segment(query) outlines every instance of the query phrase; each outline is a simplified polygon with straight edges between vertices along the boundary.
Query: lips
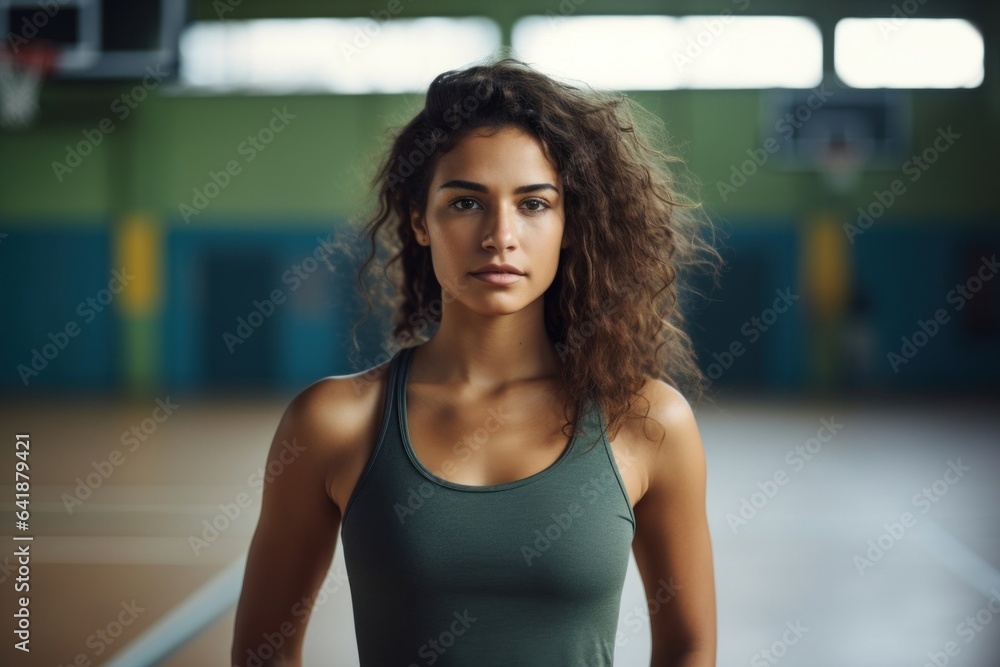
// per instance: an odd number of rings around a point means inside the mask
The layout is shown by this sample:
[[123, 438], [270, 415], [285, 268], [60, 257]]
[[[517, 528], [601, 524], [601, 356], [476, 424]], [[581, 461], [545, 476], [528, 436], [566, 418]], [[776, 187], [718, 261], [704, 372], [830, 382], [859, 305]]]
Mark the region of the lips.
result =
[[498, 272], [486, 272], [472, 273], [471, 275], [477, 280], [494, 285], [511, 285], [521, 280], [524, 275], [505, 271]]
[[475, 275], [482, 274], [503, 274], [524, 275], [523, 271], [509, 264], [493, 264], [481, 267], [471, 273]]

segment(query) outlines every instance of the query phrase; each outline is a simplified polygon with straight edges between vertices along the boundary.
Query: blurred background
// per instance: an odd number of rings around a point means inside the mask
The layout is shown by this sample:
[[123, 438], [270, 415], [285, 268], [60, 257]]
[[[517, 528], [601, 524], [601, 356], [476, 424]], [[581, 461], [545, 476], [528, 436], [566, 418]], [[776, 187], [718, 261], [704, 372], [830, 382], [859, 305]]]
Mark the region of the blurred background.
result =
[[[994, 2], [912, 0], [616, 2], [601, 0], [513, 1], [492, 5], [460, 1], [152, 0], [0, 0], [0, 327], [0, 419], [4, 438], [0, 570], [4, 665], [213, 665], [227, 661], [245, 556], [259, 511], [262, 466], [281, 412], [295, 393], [323, 376], [361, 372], [394, 354], [388, 319], [375, 317], [361, 329], [361, 355], [349, 350], [350, 329], [364, 311], [354, 273], [367, 252], [353, 228], [368, 195], [367, 180], [387, 132], [417, 114], [431, 78], [504, 49], [554, 76], [626, 93], [659, 117], [696, 181], [727, 265], [719, 284], [695, 284], [708, 298], [688, 303], [686, 316], [712, 395], [696, 407], [709, 466], [708, 511], [715, 552], [720, 665], [1000, 666], [1000, 414], [997, 409], [1000, 338], [996, 155], [1000, 143], [999, 6]], [[305, 665], [358, 665], [346, 570], [340, 545], [306, 636]], [[633, 560], [623, 594], [616, 665], [649, 665], [649, 610]], [[26, 461], [30, 478], [30, 521], [18, 527], [18, 499], [17, 461]], [[14, 647], [23, 626], [30, 625], [30, 654]], [[30, 582], [29, 621], [17, 616]], [[15, 554], [31, 535], [29, 566]]]

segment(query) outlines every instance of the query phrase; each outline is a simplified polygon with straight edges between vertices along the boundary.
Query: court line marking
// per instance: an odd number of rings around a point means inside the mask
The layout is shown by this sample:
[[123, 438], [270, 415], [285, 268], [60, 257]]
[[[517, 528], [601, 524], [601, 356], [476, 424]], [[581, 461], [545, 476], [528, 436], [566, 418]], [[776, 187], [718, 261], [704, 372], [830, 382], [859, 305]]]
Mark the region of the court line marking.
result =
[[924, 534], [917, 541], [922, 549], [983, 594], [988, 597], [1000, 594], [1000, 574], [998, 570], [933, 520], [929, 518], [922, 518], [918, 529]]
[[[231, 536], [221, 535], [207, 547], [196, 555], [190, 545], [188, 536], [162, 537], [136, 536], [36, 536], [33, 541], [32, 558], [34, 563], [69, 565], [186, 565], [193, 566], [216, 565], [231, 562], [236, 556], [247, 551], [247, 539], [244, 534]], [[1, 540], [10, 536], [0, 536]]]

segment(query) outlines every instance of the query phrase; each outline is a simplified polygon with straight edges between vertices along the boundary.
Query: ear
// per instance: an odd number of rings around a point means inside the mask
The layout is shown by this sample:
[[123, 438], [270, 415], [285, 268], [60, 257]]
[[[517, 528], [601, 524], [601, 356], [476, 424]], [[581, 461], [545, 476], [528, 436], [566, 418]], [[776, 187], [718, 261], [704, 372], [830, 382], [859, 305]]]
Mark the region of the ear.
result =
[[428, 245], [423, 240], [427, 239], [428, 235], [422, 215], [412, 204], [410, 208], [411, 227], [418, 244], [423, 245]]

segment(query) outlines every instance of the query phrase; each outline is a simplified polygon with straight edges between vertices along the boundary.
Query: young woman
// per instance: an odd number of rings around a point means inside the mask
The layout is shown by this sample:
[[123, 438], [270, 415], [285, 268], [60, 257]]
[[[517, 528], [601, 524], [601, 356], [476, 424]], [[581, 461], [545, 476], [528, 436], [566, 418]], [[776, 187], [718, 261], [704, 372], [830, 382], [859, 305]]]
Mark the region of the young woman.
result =
[[706, 468], [703, 448], [691, 406], [678, 386], [697, 396], [704, 388], [678, 308], [680, 268], [719, 257], [697, 234], [696, 205], [681, 201], [670, 156], [651, 146], [650, 134], [635, 123], [642, 110], [627, 97], [581, 89], [553, 80], [511, 58], [438, 75], [429, 88], [423, 110], [397, 133], [374, 178], [379, 201], [367, 227], [371, 248], [359, 279], [380, 249], [390, 252], [397, 350], [387, 362], [356, 374], [319, 379], [292, 400], [278, 426], [267, 461], [278, 472], [266, 486], [236, 617], [232, 658], [234, 665], [299, 665], [306, 626], [342, 531], [360, 660], [362, 667], [536, 665], [548, 667], [612, 665], [615, 647], [635, 638], [640, 627], [618, 628], [621, 595], [630, 553], [634, 554], [646, 591], [653, 666], [709, 667], [716, 663], [716, 618], [712, 553], [705, 508]]

